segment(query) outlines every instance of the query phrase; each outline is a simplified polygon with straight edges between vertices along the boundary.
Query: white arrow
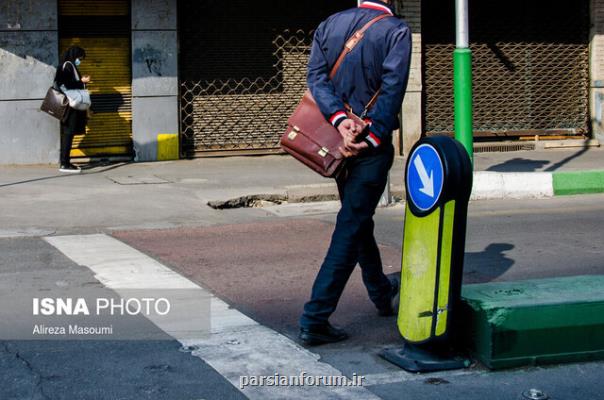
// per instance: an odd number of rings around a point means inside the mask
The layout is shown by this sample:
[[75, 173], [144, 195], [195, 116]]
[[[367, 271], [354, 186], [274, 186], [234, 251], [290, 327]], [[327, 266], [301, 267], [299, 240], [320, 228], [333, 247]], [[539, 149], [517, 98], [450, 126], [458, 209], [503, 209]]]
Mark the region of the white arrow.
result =
[[433, 171], [431, 171], [429, 176], [420, 155], [419, 155], [414, 159], [414, 164], [418, 172], [421, 181], [423, 186], [419, 191], [431, 197], [434, 197], [434, 188]]

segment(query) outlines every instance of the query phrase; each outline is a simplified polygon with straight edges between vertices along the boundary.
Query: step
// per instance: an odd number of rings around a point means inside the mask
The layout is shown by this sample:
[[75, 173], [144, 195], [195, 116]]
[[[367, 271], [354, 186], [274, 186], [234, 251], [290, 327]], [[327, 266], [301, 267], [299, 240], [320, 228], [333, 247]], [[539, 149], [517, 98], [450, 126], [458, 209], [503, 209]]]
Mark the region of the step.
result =
[[491, 369], [495, 369], [544, 364], [604, 359], [604, 276], [594, 275], [495, 283], [464, 285], [462, 292], [462, 303], [460, 319], [463, 327], [461, 331], [473, 356]]

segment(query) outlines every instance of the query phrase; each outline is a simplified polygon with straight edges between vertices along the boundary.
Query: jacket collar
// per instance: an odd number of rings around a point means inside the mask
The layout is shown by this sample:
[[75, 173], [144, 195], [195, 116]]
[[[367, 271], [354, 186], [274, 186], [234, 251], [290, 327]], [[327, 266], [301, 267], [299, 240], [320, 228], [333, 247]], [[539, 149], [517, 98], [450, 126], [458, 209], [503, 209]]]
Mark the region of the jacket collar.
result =
[[373, 0], [369, 1], [363, 1], [363, 3], [358, 7], [363, 8], [372, 9], [377, 10], [393, 15], [393, 10], [391, 6], [384, 2], [379, 0]]

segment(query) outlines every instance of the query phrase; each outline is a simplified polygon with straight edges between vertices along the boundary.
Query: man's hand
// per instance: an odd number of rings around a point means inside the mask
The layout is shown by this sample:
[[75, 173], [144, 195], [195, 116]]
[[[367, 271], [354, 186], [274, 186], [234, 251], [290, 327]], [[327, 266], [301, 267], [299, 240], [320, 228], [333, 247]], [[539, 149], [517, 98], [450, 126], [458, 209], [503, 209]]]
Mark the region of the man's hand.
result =
[[81, 81], [86, 84], [90, 83], [91, 79], [90, 76], [86, 75], [84, 75], [83, 77], [82, 75]]
[[356, 137], [360, 132], [360, 127], [351, 119], [346, 119], [340, 123], [337, 128], [339, 132], [345, 140], [348, 135], [352, 135]]
[[342, 136], [344, 141], [343, 147], [340, 147], [339, 150], [345, 158], [356, 156], [362, 151], [367, 148], [368, 148], [368, 144], [365, 142], [356, 143], [357, 136], [362, 132], [362, 128], [358, 125], [351, 119], [346, 119], [338, 125], [338, 130]]

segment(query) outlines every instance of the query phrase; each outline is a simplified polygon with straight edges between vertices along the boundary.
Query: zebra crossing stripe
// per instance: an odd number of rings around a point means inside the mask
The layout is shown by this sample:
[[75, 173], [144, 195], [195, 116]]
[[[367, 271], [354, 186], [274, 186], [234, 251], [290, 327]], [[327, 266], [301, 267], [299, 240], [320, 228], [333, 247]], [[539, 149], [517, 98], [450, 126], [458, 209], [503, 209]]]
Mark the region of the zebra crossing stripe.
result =
[[[241, 313], [206, 291], [211, 298], [211, 335], [196, 339], [174, 337], [186, 348], [191, 350], [192, 354], [202, 359], [222, 375], [250, 399], [351, 399], [368, 400], [379, 399], [363, 386], [336, 386], [303, 384], [295, 386], [267, 385], [249, 385], [242, 389], [241, 381], [245, 377], [273, 377], [277, 374], [282, 377], [325, 377], [342, 376], [342, 372], [327, 364], [319, 361], [319, 356], [305, 349], [286, 337], [260, 324]], [[45, 240], [79, 265], [85, 266], [94, 272], [97, 279], [107, 287], [119, 293], [119, 289], [191, 289], [199, 286], [150, 257], [116, 239], [104, 234], [45, 237]], [[159, 322], [152, 321], [161, 329], [168, 332]]]

